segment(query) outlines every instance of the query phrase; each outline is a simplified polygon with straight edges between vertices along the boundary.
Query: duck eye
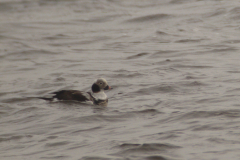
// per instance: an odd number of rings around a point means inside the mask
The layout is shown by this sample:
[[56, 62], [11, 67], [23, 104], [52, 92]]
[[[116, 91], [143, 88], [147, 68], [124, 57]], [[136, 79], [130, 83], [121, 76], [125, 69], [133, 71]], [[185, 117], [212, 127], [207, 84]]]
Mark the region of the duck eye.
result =
[[102, 85], [102, 82], [100, 82], [100, 85]]

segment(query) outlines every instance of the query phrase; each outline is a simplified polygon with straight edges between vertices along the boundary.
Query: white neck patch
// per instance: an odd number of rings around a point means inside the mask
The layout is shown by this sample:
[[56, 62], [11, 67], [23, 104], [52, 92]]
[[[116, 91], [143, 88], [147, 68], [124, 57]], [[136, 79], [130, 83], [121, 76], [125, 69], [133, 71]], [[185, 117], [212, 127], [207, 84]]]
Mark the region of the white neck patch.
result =
[[105, 94], [103, 90], [101, 90], [101, 91], [96, 93], [92, 93], [92, 96], [97, 100], [106, 100], [107, 99], [107, 95]]

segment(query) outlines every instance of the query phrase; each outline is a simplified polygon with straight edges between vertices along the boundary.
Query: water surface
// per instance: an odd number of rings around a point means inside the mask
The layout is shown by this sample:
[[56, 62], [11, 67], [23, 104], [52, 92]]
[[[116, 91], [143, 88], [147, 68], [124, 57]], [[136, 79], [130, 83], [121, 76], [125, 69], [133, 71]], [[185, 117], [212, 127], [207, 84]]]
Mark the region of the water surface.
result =
[[[196, 160], [209, 159], [214, 160], [239, 159], [240, 139], [240, 106], [239, 102], [240, 88], [239, 37], [240, 5], [239, 1], [195, 0], [171, 0], [151, 1], [83, 0], [0, 0], [0, 142], [0, 157], [5, 160], [22, 159], [41, 159], [118, 160], [170, 160], [183, 159]], [[77, 89], [87, 91], [95, 79], [103, 76], [114, 89], [107, 92], [109, 99], [108, 107], [103, 108], [72, 102], [55, 102], [51, 103], [31, 97], [37, 97], [46, 95], [50, 92], [62, 89]]]

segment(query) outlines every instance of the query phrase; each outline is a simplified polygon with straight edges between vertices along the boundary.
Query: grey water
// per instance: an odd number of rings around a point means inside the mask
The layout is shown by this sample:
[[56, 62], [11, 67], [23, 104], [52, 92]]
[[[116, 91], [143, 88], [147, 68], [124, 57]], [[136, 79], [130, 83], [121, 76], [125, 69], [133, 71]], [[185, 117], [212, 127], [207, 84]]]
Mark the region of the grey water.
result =
[[[151, 0], [145, 1], [131, 0], [0, 0], [0, 160], [34, 160], [38, 159], [55, 160], [179, 160], [211, 160], [240, 159], [240, 52], [240, 2], [236, 0]], [[53, 91], [65, 89], [89, 90], [94, 80], [103, 76], [114, 89], [106, 92], [110, 100], [107, 107], [92, 106], [74, 102], [48, 102], [33, 97], [44, 96]]]

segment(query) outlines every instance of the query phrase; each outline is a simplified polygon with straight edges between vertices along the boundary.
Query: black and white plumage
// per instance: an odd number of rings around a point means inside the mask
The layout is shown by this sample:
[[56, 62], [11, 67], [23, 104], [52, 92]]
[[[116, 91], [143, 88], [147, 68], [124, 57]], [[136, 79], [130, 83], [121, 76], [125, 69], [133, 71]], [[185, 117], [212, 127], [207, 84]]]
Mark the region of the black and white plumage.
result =
[[91, 90], [93, 91], [89, 92], [85, 92], [76, 90], [64, 90], [53, 92], [50, 94], [55, 94], [50, 98], [40, 97], [40, 99], [49, 100], [51, 101], [55, 99], [60, 100], [74, 101], [85, 102], [91, 102], [91, 103], [96, 105], [107, 106], [108, 102], [108, 100], [107, 96], [104, 92], [104, 90], [108, 90], [111, 89], [110, 85], [109, 87], [107, 81], [103, 78], [98, 78], [93, 84]]

